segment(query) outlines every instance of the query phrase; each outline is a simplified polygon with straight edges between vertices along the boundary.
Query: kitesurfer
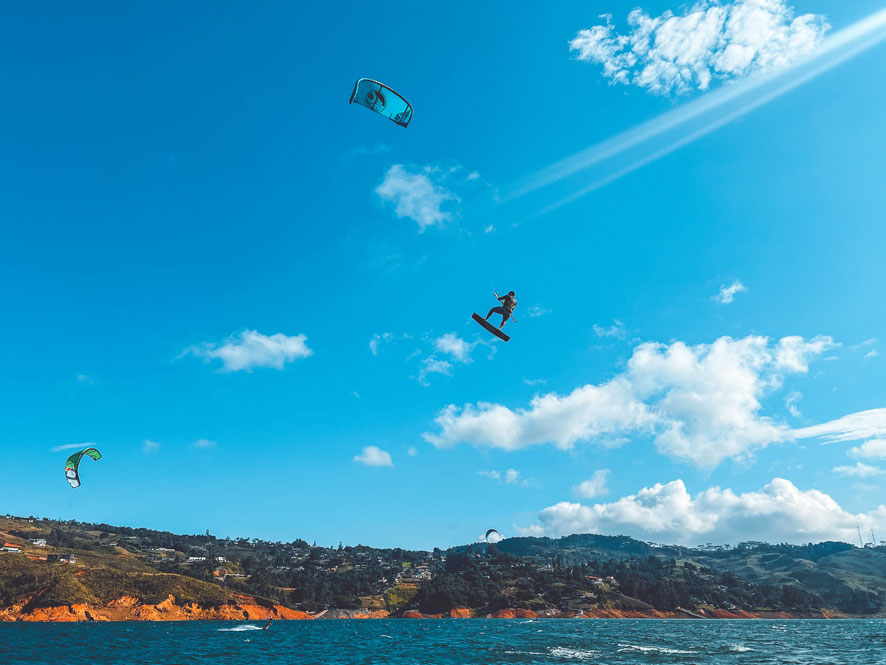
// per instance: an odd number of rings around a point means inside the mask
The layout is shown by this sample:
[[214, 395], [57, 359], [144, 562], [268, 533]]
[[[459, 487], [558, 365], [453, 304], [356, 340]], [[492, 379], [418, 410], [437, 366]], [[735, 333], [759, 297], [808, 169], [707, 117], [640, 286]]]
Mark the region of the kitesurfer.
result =
[[492, 308], [485, 318], [486, 322], [492, 314], [497, 313], [502, 315], [502, 321], [499, 327], [500, 331], [512, 314], [517, 305], [517, 300], [515, 296], [515, 292], [513, 290], [501, 298], [494, 290], [495, 297], [503, 304], [501, 306]]
[[272, 618], [269, 618], [267, 622], [263, 628], [261, 629], [264, 630], [268, 630], [273, 620]]

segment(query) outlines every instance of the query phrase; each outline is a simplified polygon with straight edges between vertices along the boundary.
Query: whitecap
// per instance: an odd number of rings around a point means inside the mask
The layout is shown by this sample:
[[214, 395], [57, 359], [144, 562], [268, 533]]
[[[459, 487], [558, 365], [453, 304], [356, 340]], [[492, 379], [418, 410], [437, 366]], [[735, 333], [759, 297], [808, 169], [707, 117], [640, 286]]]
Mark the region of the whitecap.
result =
[[559, 647], [553, 647], [549, 650], [551, 655], [559, 658], [577, 660], [587, 660], [599, 654], [599, 652], [594, 650], [563, 647], [557, 646]]
[[218, 632], [236, 632], [258, 630], [262, 630], [261, 627], [249, 624], [244, 625], [240, 625], [229, 628], [218, 629]]
[[619, 643], [618, 653], [629, 652], [653, 653], [668, 654], [682, 654], [686, 655], [697, 653], [694, 651], [685, 650], [666, 648], [668, 647], [647, 646], [624, 644]]

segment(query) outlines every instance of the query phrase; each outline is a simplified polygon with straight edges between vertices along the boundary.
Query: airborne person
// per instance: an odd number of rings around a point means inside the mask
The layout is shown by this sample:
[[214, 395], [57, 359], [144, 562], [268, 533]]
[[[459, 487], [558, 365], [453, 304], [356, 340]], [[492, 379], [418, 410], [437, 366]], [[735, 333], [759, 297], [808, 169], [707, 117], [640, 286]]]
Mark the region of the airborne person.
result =
[[515, 296], [515, 292], [513, 290], [501, 298], [494, 290], [495, 297], [503, 304], [501, 306], [492, 308], [485, 318], [486, 322], [493, 313], [497, 313], [502, 315], [502, 321], [499, 327], [500, 331], [511, 316], [517, 305], [517, 300]]

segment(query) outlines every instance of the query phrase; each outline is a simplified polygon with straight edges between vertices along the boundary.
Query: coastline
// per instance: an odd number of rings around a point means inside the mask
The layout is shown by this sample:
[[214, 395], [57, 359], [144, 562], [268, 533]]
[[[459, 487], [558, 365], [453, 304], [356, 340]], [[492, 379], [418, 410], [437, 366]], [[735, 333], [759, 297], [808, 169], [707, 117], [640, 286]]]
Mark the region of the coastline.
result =
[[0, 622], [97, 622], [120, 621], [190, 621], [199, 620], [240, 621], [281, 620], [394, 619], [580, 619], [690, 619], [698, 620], [750, 619], [828, 619], [857, 618], [828, 610], [799, 614], [780, 612], [715, 609], [687, 610], [679, 608], [672, 611], [644, 610], [622, 610], [598, 608], [579, 610], [546, 610], [539, 612], [523, 609], [503, 609], [493, 613], [482, 612], [469, 608], [455, 608], [443, 614], [425, 614], [412, 610], [394, 614], [384, 610], [351, 610], [331, 609], [312, 614], [261, 601], [253, 597], [238, 595], [236, 602], [210, 607], [203, 607], [196, 603], [177, 603], [173, 595], [158, 604], [144, 603], [131, 596], [125, 596], [101, 606], [78, 604], [34, 608], [32, 601], [20, 603], [0, 610]]

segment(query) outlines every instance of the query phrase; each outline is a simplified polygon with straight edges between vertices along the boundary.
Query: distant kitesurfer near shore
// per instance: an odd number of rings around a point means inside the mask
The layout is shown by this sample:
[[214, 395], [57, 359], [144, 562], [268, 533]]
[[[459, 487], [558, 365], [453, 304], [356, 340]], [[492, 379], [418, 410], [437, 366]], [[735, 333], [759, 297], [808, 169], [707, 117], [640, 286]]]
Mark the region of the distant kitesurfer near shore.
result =
[[263, 628], [261, 629], [264, 630], [268, 630], [271, 625], [273, 618], [269, 618], [267, 622]]

